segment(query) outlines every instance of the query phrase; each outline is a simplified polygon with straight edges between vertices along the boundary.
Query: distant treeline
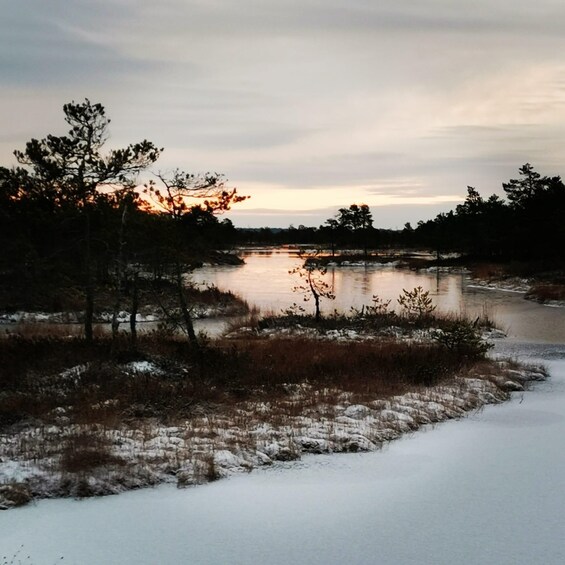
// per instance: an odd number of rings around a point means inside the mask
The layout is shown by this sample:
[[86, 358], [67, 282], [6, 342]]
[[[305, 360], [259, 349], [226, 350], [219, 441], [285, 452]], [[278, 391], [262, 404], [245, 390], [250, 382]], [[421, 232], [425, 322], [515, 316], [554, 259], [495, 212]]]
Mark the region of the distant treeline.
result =
[[365, 205], [355, 205], [339, 210], [338, 214], [317, 228], [301, 226], [284, 229], [237, 230], [238, 241], [242, 243], [281, 244], [305, 243], [328, 246], [334, 250], [353, 246], [365, 249], [399, 246], [430, 249], [439, 253], [455, 251], [478, 258], [497, 260], [533, 260], [544, 259], [561, 260], [565, 258], [565, 186], [559, 176], [549, 177], [538, 174], [530, 164], [525, 164], [519, 171], [519, 178], [502, 183], [507, 199], [494, 195], [484, 199], [475, 188], [469, 186], [465, 201], [450, 212], [440, 214], [433, 220], [421, 221], [414, 227], [407, 223], [403, 230], [385, 230], [374, 227], [370, 208]]
[[422, 243], [440, 250], [455, 250], [480, 257], [508, 259], [563, 259], [565, 254], [565, 186], [559, 176], [549, 177], [538, 174], [529, 163], [519, 169], [520, 177], [502, 184], [507, 200], [494, 195], [484, 199], [474, 188], [469, 187], [465, 202], [446, 214], [440, 214], [434, 220], [419, 223], [413, 234], [415, 244]]
[[369, 206], [365, 204], [353, 204], [346, 208], [339, 209], [336, 215], [317, 228], [300, 225], [296, 227], [291, 225], [288, 229], [272, 228], [246, 229], [237, 229], [238, 244], [251, 243], [269, 245], [296, 244], [308, 244], [326, 247], [335, 252], [342, 248], [355, 248], [365, 250], [383, 248], [400, 245], [410, 245], [410, 235], [398, 230], [382, 229], [374, 227], [373, 217]]

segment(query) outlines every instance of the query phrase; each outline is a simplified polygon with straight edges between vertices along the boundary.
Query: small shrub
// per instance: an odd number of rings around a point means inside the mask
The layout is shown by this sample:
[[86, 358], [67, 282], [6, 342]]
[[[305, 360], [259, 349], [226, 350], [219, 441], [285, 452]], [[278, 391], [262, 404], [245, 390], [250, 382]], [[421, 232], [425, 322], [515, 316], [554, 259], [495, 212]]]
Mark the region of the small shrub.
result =
[[326, 282], [324, 278], [327, 273], [327, 269], [317, 263], [316, 259], [319, 252], [309, 255], [301, 251], [298, 256], [304, 263], [290, 270], [289, 274], [298, 276], [301, 282], [295, 285], [292, 291], [303, 295], [303, 300], [308, 301], [313, 297], [315, 305], [315, 319], [318, 323], [321, 319], [320, 302], [322, 298], [334, 301], [335, 297], [332, 285]]
[[390, 314], [389, 305], [390, 307], [391, 300], [385, 300], [381, 298], [376, 294], [372, 296], [372, 301], [371, 305], [366, 306], [366, 311], [368, 315], [377, 316], [384, 316]]
[[488, 350], [494, 346], [492, 344], [483, 340], [477, 328], [466, 321], [460, 320], [453, 323], [452, 327], [441, 330], [437, 330], [434, 336], [435, 340], [452, 352], [472, 358], [477, 358], [484, 357]]
[[289, 307], [287, 308], [282, 310], [282, 315], [291, 317], [292, 316], [303, 316], [306, 312], [305, 308], [295, 303], [294, 303]]
[[9, 483], [7, 484], [0, 484], [0, 510], [4, 510], [15, 507], [22, 506], [28, 503], [32, 500], [32, 495], [28, 486], [22, 483]]
[[431, 314], [436, 308], [433, 304], [432, 300], [429, 296], [429, 291], [424, 291], [422, 287], [418, 286], [411, 291], [404, 289], [402, 293], [397, 300], [403, 311], [408, 317], [415, 318], [420, 318]]

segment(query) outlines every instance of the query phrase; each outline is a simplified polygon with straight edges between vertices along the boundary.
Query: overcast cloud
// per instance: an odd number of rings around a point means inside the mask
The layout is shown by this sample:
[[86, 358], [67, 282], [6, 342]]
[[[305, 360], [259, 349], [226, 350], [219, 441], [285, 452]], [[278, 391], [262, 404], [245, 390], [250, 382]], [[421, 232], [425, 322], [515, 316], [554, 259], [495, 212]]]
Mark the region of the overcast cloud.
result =
[[0, 0], [2, 15], [0, 19], [0, 155], [2, 165], [13, 164], [12, 150], [22, 147], [29, 138], [64, 132], [62, 104], [86, 97], [104, 104], [112, 120], [110, 143], [116, 146], [146, 138], [165, 148], [159, 167], [223, 172], [241, 193], [253, 196], [230, 215], [238, 225], [318, 225], [340, 207], [357, 201], [371, 204], [377, 226], [396, 227], [453, 207], [473, 184], [485, 196], [495, 191], [527, 161], [544, 174], [565, 174], [565, 4], [560, 0], [482, 0], [460, 3], [447, 0], [169, 0], [154, 1], [138, 0]]

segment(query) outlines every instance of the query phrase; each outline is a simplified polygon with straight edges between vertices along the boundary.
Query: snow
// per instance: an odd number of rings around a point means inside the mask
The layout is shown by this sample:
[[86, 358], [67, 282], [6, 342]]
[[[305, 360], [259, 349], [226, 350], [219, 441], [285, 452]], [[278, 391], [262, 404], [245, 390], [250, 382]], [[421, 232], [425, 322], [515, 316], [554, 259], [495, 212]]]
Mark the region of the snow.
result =
[[[329, 341], [347, 342], [358, 341], [376, 341], [386, 337], [402, 341], [407, 343], [432, 341], [439, 330], [435, 328], [425, 328], [403, 327], [392, 325], [376, 330], [372, 329], [358, 331], [350, 328], [332, 329], [326, 329], [311, 327], [305, 327], [299, 324], [288, 327], [258, 328], [244, 326], [223, 336], [227, 339], [242, 338], [253, 336], [258, 336], [262, 338], [299, 337]], [[484, 332], [484, 338], [487, 339], [491, 337], [498, 338], [507, 336], [504, 332], [496, 330]]]
[[466, 285], [470, 288], [481, 288], [505, 292], [510, 292], [524, 294], [530, 289], [532, 283], [531, 279], [515, 277], [504, 278], [495, 280], [473, 279], [473, 283]]
[[[84, 312], [38, 312], [18, 311], [12, 313], [0, 312], [0, 325], [11, 325], [18, 324], [81, 324], [84, 318]], [[196, 319], [203, 319], [220, 316], [230, 316], [242, 313], [242, 307], [238, 304], [225, 303], [210, 305], [197, 303], [193, 305], [192, 316]], [[162, 310], [156, 307], [145, 307], [145, 312], [136, 314], [136, 321], [142, 324], [146, 323], [150, 324], [164, 321]], [[113, 312], [103, 311], [95, 314], [95, 323], [110, 324], [113, 318]], [[117, 314], [117, 321], [121, 324], [129, 324], [130, 318], [130, 312], [123, 310]]]
[[[194, 413], [190, 419], [165, 425], [150, 419], [116, 426], [72, 423], [63, 405], [53, 409], [53, 424], [30, 423], [0, 432], [0, 483], [8, 486], [0, 496], [0, 505], [8, 507], [17, 503], [10, 496], [10, 484], [18, 496], [22, 489], [37, 498], [110, 494], [159, 483], [175, 483], [180, 486], [203, 483], [281, 461], [295, 460], [309, 453], [372, 451], [379, 449], [383, 443], [395, 439], [426, 424], [459, 417], [486, 404], [508, 400], [510, 390], [522, 390], [525, 382], [546, 376], [533, 368], [523, 372], [501, 364], [499, 377], [458, 377], [453, 382], [384, 400], [367, 399], [365, 404], [351, 402], [351, 394], [337, 389], [317, 390], [307, 383], [288, 386], [288, 397], [270, 402], [242, 402], [227, 409]], [[65, 473], [65, 453], [74, 453], [78, 458], [95, 457], [102, 462], [92, 466], [87, 473]], [[123, 366], [131, 375], [159, 373], [161, 369], [150, 361], [134, 361]], [[59, 374], [62, 380], [78, 383], [87, 365], [77, 365]], [[94, 404], [92, 409], [103, 409], [103, 405]]]
[[[432, 564], [439, 565], [493, 563], [500, 565], [558, 564], [565, 559], [565, 451], [559, 448], [565, 431], [565, 360], [551, 362], [552, 380], [539, 384], [522, 399], [494, 408], [487, 408], [463, 420], [447, 423], [430, 431], [408, 436], [373, 454], [319, 455], [303, 458], [301, 462], [278, 463], [249, 475], [244, 474], [196, 488], [178, 490], [171, 485], [99, 499], [42, 501], [35, 505], [0, 513], [0, 556], [12, 556], [23, 543], [23, 553], [36, 565], [51, 565], [64, 556], [64, 563], [128, 565], [189, 563], [193, 565], [267, 563], [271, 565], [287, 564], [330, 565], [346, 563], [390, 565]], [[218, 461], [233, 461], [230, 456], [218, 453]]]
[[356, 419], [361, 419], [373, 413], [367, 406], [361, 405], [352, 405], [347, 407], [344, 411], [344, 417]]
[[164, 372], [158, 367], [154, 363], [147, 361], [135, 361], [127, 364], [125, 368], [134, 373], [143, 374], [161, 374]]
[[[53, 565], [62, 556], [65, 563], [189, 563], [194, 564], [237, 563], [341, 563], [520, 564], [565, 562], [564, 520], [565, 494], [565, 455], [561, 447], [565, 429], [565, 364], [562, 353], [551, 352], [552, 380], [535, 384], [533, 392], [514, 394], [514, 402], [494, 408], [481, 407], [484, 401], [498, 399], [490, 387], [475, 391], [477, 383], [467, 382], [468, 395], [459, 389], [442, 390], [427, 398], [414, 394], [387, 401], [368, 402], [348, 416], [345, 412], [355, 404], [344, 396], [333, 417], [296, 419], [297, 429], [257, 422], [245, 449], [233, 450], [237, 429], [233, 421], [223, 420], [218, 432], [225, 444], [212, 455], [216, 473], [230, 478], [195, 488], [177, 490], [176, 486], [193, 485], [211, 462], [203, 457], [174, 461], [188, 434], [195, 440], [196, 454], [206, 453], [206, 437], [198, 437], [198, 429], [179, 426], [108, 432], [120, 454], [130, 460], [139, 454], [138, 475], [122, 486], [126, 489], [168, 480], [173, 483], [111, 497], [83, 500], [46, 500], [0, 514], [0, 562], [5, 554], [8, 563], [23, 543], [22, 560], [30, 554], [29, 563]], [[0, 455], [0, 480], [24, 481], [44, 473], [34, 460], [17, 460]], [[13, 450], [47, 435], [60, 442], [67, 429], [64, 422], [2, 445]], [[482, 408], [465, 419], [422, 428], [428, 432], [404, 433], [440, 419], [462, 416], [471, 406]], [[520, 385], [521, 372], [496, 382], [502, 393]], [[368, 454], [330, 454], [340, 448], [359, 448], [363, 441], [368, 448], [385, 448]], [[142, 459], [166, 456], [161, 467], [152, 471]], [[270, 414], [275, 407], [265, 402], [256, 406], [256, 414]], [[537, 336], [539, 328], [528, 319], [528, 331]], [[203, 417], [201, 430], [211, 423]]]
[[[498, 377], [459, 377], [448, 383], [384, 400], [367, 399], [365, 404], [350, 402], [351, 394], [337, 389], [317, 390], [307, 383], [288, 387], [288, 397], [267, 403], [244, 402], [223, 411], [202, 411], [187, 420], [164, 425], [150, 419], [117, 426], [71, 423], [63, 406], [53, 409], [54, 423], [22, 425], [0, 433], [0, 484], [12, 485], [17, 495], [22, 489], [36, 498], [111, 494], [160, 483], [175, 483], [180, 486], [198, 484], [240, 473], [278, 461], [296, 460], [309, 453], [372, 451], [379, 449], [382, 445], [424, 425], [459, 417], [486, 404], [508, 400], [510, 390], [521, 390], [532, 372], [533, 379], [544, 378], [544, 374], [534, 369], [518, 370], [501, 365]], [[88, 473], [65, 473], [65, 454], [70, 452], [81, 458], [95, 456], [100, 463], [90, 467]], [[151, 362], [137, 361], [124, 366], [133, 374], [157, 373], [162, 370]], [[75, 366], [60, 375], [77, 383], [86, 366]], [[7, 490], [0, 497], [0, 505], [9, 506], [15, 503]], [[93, 404], [92, 409], [104, 408]]]

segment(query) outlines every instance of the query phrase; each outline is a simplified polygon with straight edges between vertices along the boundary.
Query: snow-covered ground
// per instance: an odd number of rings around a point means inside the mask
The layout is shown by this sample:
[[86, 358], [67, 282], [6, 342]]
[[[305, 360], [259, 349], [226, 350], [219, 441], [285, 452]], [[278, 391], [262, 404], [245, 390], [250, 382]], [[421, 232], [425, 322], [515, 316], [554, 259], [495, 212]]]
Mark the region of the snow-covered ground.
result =
[[[306, 384], [290, 386], [284, 399], [244, 402], [214, 410], [203, 409], [188, 420], [171, 422], [166, 426], [147, 418], [130, 425], [115, 426], [101, 418], [98, 424], [78, 424], [70, 421], [63, 406], [56, 409], [51, 424], [28, 424], [3, 430], [0, 437], [0, 508], [10, 508], [31, 497], [86, 496], [109, 494], [165, 482], [185, 486], [203, 483], [281, 461], [298, 459], [308, 453], [375, 451], [387, 442], [428, 424], [460, 417], [471, 410], [507, 399], [512, 391], [522, 391], [528, 381], [545, 379], [545, 373], [534, 369], [518, 370], [503, 363], [497, 370], [457, 377], [442, 385], [426, 388], [388, 399], [360, 398], [335, 388], [319, 389]], [[127, 367], [133, 378], [160, 370], [148, 362], [134, 362]], [[77, 366], [66, 371], [59, 378], [79, 383], [86, 366]]]
[[[37, 312], [17, 311], [10, 313], [0, 313], [0, 325], [5, 324], [32, 323], [61, 324], [80, 324], [84, 317], [84, 312]], [[243, 313], [240, 305], [225, 304], [213, 305], [195, 304], [191, 311], [194, 318], [205, 318], [221, 316], [226, 316]], [[154, 309], [144, 308], [145, 313], [138, 313], [135, 320], [139, 323], [153, 323], [165, 320], [162, 310], [155, 307]], [[95, 323], [111, 323], [113, 315], [113, 312], [98, 312], [95, 316]], [[119, 323], [129, 324], [130, 318], [130, 312], [123, 310], [119, 312], [117, 319]]]
[[532, 289], [536, 283], [536, 279], [528, 278], [509, 277], [497, 280], [490, 280], [472, 279], [471, 283], [467, 285], [470, 288], [478, 288], [496, 291], [509, 292], [521, 294], [525, 295], [526, 299], [538, 302], [545, 306], [556, 307], [565, 307], [565, 300], [540, 299]]
[[[282, 337], [303, 338], [330, 341], [344, 342], [367, 341], [381, 341], [386, 338], [407, 343], [420, 343], [433, 342], [436, 337], [443, 333], [441, 329], [432, 327], [428, 328], [405, 327], [393, 325], [385, 326], [377, 330], [370, 328], [365, 330], [352, 328], [326, 329], [304, 326], [300, 324], [295, 324], [287, 327], [276, 327], [259, 329], [255, 327], [244, 326], [223, 335], [227, 339], [253, 337], [268, 338], [278, 338]], [[481, 332], [481, 338], [485, 341], [500, 339], [507, 337], [506, 331], [495, 328], [483, 328]]]
[[560, 448], [565, 432], [565, 359], [547, 361], [553, 378], [502, 406], [481, 410], [464, 419], [446, 423], [430, 431], [407, 436], [374, 453], [305, 457], [301, 462], [283, 463], [194, 489], [179, 490], [170, 485], [109, 497], [81, 501], [67, 500], [42, 501], [33, 505], [0, 514], [0, 555], [10, 558], [24, 545], [15, 561], [41, 565], [59, 562], [87, 565], [172, 564], [210, 565], [277, 564], [340, 565], [344, 563], [390, 565], [432, 565], [475, 564], [520, 565], [564, 563], [565, 555], [565, 451]]
[[468, 284], [468, 288], [480, 288], [499, 291], [510, 292], [514, 292], [523, 294], [527, 293], [531, 286], [532, 282], [530, 279], [514, 277], [508, 277], [495, 280], [472, 279], [472, 283]]
[[[565, 431], [565, 349], [556, 352], [548, 343], [563, 342], [563, 319], [558, 310], [523, 301], [516, 293], [500, 293], [512, 312], [510, 337], [545, 343], [527, 343], [527, 347], [549, 367], [552, 377], [526, 393], [514, 392], [512, 401], [495, 408], [486, 406], [438, 426], [423, 425], [424, 432], [400, 434], [398, 441], [383, 443], [383, 448], [368, 454], [304, 454], [300, 460], [287, 462], [268, 456], [273, 464], [260, 466], [250, 474], [231, 467], [236, 472], [227, 479], [194, 488], [178, 489], [173, 483], [114, 496], [75, 501], [71, 499], [41, 500], [0, 514], [0, 561], [51, 565], [63, 557], [65, 563], [85, 564], [250, 564], [421, 564], [428, 565], [494, 563], [504, 565], [565, 563], [565, 453], [561, 448]], [[394, 408], [344, 400], [332, 416], [357, 426], [387, 410], [403, 412]], [[149, 445], [171, 446], [179, 440], [179, 433], [169, 428], [151, 429], [145, 441]], [[271, 271], [258, 275], [256, 269], [247, 277], [261, 288], [252, 287], [248, 299], [266, 291], [266, 281], [277, 280]], [[456, 286], [458, 301], [460, 296], [459, 283], [448, 275], [437, 288], [442, 297]], [[387, 297], [395, 297], [402, 288], [411, 288], [422, 280], [421, 276], [397, 282]], [[213, 470], [228, 469], [232, 445], [215, 459]], [[518, 356], [524, 353], [524, 343], [505, 352]], [[378, 278], [378, 293], [385, 289], [386, 280]], [[176, 482], [176, 476], [164, 473], [167, 480]], [[365, 270], [354, 280], [364, 282]], [[270, 406], [257, 406], [258, 415]]]

